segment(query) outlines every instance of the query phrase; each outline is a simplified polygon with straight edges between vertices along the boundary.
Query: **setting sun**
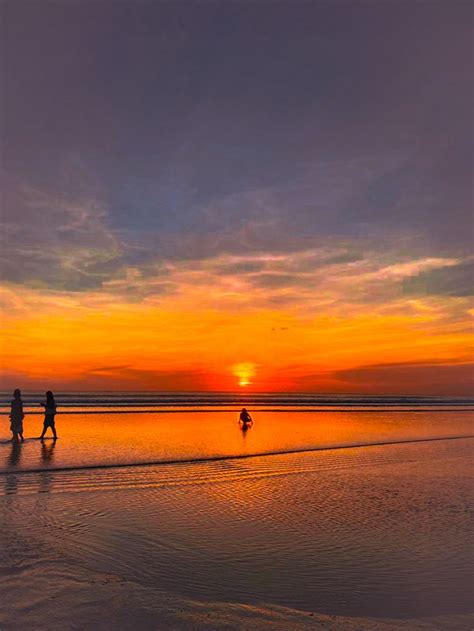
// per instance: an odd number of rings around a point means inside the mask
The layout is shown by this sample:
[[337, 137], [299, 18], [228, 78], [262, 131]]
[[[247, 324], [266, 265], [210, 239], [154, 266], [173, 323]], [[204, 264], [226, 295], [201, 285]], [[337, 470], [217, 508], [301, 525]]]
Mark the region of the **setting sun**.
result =
[[255, 364], [251, 362], [245, 362], [234, 365], [232, 368], [232, 371], [235, 376], [238, 377], [239, 381], [238, 383], [240, 387], [245, 387], [251, 384], [251, 379], [255, 374]]

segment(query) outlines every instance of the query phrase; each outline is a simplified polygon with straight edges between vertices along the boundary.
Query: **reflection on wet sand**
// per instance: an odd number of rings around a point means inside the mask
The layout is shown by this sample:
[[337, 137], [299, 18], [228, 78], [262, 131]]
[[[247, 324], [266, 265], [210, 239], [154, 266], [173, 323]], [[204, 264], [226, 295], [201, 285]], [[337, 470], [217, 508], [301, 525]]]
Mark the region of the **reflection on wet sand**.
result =
[[[10, 495], [18, 492], [19, 483], [23, 480], [18, 472], [22, 470], [22, 459], [26, 449], [31, 450], [34, 446], [36, 451], [37, 441], [30, 441], [26, 447], [24, 443], [11, 442], [8, 446], [9, 450], [5, 463], [8, 473], [4, 476], [5, 484], [5, 494]], [[39, 461], [39, 468], [52, 467], [54, 460], [54, 452], [56, 445], [56, 440], [46, 441], [42, 440], [40, 444]], [[39, 492], [49, 492], [52, 481], [52, 473], [47, 471], [38, 473], [40, 484]]]
[[[39, 473], [8, 473], [19, 480], [18, 493], [0, 499], [0, 539], [10, 557], [8, 582], [23, 594], [25, 577], [17, 571], [18, 560], [36, 549], [44, 556], [54, 540], [54, 552], [67, 560], [69, 567], [80, 567], [118, 577], [125, 585], [158, 585], [160, 590], [199, 600], [255, 604], [263, 602], [309, 611], [356, 616], [397, 617], [402, 610], [406, 617], [463, 614], [471, 610], [472, 560], [471, 531], [472, 493], [469, 469], [472, 456], [472, 440], [459, 440], [358, 448], [201, 463], [84, 471], [43, 470]], [[62, 457], [63, 443], [58, 446], [31, 441], [21, 448], [23, 460], [27, 452], [58, 461]], [[235, 435], [249, 448], [260, 424], [245, 436], [234, 426]], [[13, 535], [19, 542], [18, 553], [9, 553]], [[90, 590], [97, 590], [96, 580]]]
[[[50, 446], [50, 439], [46, 439], [45, 459], [39, 459], [40, 444], [28, 438], [23, 446], [21, 463], [14, 467], [9, 463], [10, 443], [0, 443], [0, 472], [18, 467], [29, 470], [50, 468], [97, 467], [234, 456], [292, 451], [413, 440], [464, 436], [472, 434], [472, 412], [459, 411], [433, 414], [428, 410], [394, 415], [383, 410], [373, 413], [361, 412], [349, 414], [343, 411], [327, 413], [288, 412], [284, 414], [251, 410], [254, 424], [248, 431], [239, 430], [235, 413], [227, 415], [211, 412], [204, 414], [189, 410], [168, 414], [160, 412], [146, 414], [122, 413], [64, 415], [61, 429], [60, 447], [54, 451], [54, 460], [47, 457], [55, 448]], [[28, 433], [32, 436], [40, 436], [43, 416], [30, 414], [28, 418]]]
[[[56, 440], [54, 439], [47, 442], [45, 440], [41, 440], [41, 453], [40, 457], [42, 466], [44, 467], [48, 467], [52, 464], [54, 455], [54, 451], [56, 444]], [[38, 475], [40, 476], [39, 492], [44, 493], [49, 492], [51, 488], [52, 480], [52, 473], [48, 472], [42, 472]]]
[[23, 446], [22, 444], [12, 440], [10, 453], [8, 459], [8, 465], [11, 467], [16, 467], [20, 464], [21, 454]]
[[[13, 469], [17, 468], [20, 464], [23, 446], [23, 444], [12, 440], [10, 447], [10, 451], [7, 460], [7, 464], [9, 469]], [[17, 492], [18, 482], [18, 475], [14, 472], [5, 476], [5, 494], [13, 494]]]
[[53, 440], [48, 443], [42, 439], [41, 444], [41, 463], [44, 465], [48, 465], [52, 462], [55, 448], [56, 444], [56, 440]]

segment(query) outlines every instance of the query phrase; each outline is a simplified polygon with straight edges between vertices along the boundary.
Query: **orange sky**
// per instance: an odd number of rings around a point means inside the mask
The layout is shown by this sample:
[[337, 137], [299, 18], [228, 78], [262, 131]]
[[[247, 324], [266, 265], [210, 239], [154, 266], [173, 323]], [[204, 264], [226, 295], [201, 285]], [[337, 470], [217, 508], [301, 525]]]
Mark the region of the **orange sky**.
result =
[[[172, 294], [133, 300], [127, 295], [128, 285], [153, 284], [154, 279], [142, 279], [137, 271], [107, 290], [76, 293], [4, 287], [2, 388], [15, 387], [168, 390], [228, 390], [404, 393], [468, 394], [470, 389], [470, 339], [468, 303], [465, 298], [412, 298], [395, 295], [389, 300], [383, 297], [364, 304], [356, 301], [358, 292], [366, 298], [369, 290], [376, 296], [379, 290], [431, 267], [453, 266], [453, 260], [427, 260], [389, 266], [374, 261], [337, 265], [318, 288], [305, 276], [305, 287], [292, 294], [288, 287], [258, 290], [250, 285], [251, 279], [232, 273], [223, 276], [216, 271], [222, 260], [176, 268], [169, 276], [177, 286]], [[346, 292], [351, 285], [357, 288], [348, 301]]]

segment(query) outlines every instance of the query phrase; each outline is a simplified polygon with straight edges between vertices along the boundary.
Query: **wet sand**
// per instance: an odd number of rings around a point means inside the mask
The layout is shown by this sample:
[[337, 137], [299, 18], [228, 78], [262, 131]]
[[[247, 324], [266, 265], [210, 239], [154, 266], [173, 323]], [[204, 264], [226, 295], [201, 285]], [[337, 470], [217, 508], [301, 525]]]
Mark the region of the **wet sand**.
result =
[[[79, 470], [20, 472], [12, 462], [0, 477], [0, 629], [282, 629], [472, 629], [474, 622], [472, 611], [472, 440], [452, 440], [342, 449], [208, 462]], [[49, 466], [61, 461], [62, 442], [30, 445], [48, 452]]]
[[24, 567], [18, 577], [22, 586], [20, 598], [18, 592], [18, 583], [0, 575], [0, 588], [4, 605], [0, 611], [0, 625], [3, 630], [34, 629], [38, 631], [96, 629], [110, 631], [119, 629], [126, 631], [163, 629], [168, 630], [197, 631], [204, 629], [208, 631], [232, 630], [251, 631], [301, 631], [309, 629], [318, 629], [330, 631], [455, 631], [472, 629], [473, 615], [453, 615], [419, 619], [360, 618], [318, 614], [271, 605], [253, 606], [229, 603], [201, 602], [183, 598], [121, 579], [117, 576], [97, 573], [67, 565], [43, 564], [36, 567]]

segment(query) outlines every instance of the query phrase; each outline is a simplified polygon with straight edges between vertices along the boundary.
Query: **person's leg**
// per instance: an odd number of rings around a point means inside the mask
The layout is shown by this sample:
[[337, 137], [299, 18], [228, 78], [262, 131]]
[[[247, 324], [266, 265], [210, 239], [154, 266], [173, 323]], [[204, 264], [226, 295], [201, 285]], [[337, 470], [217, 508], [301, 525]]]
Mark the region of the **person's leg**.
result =
[[43, 424], [43, 428], [42, 432], [40, 436], [40, 439], [43, 439], [46, 432], [47, 427], [45, 426], [47, 425]]
[[53, 437], [55, 441], [57, 438], [57, 434], [55, 426], [55, 425], [54, 423], [51, 427], [53, 433]]
[[24, 440], [23, 432], [19, 432], [20, 438], [21, 438], [21, 442], [24, 442], [25, 438]]

